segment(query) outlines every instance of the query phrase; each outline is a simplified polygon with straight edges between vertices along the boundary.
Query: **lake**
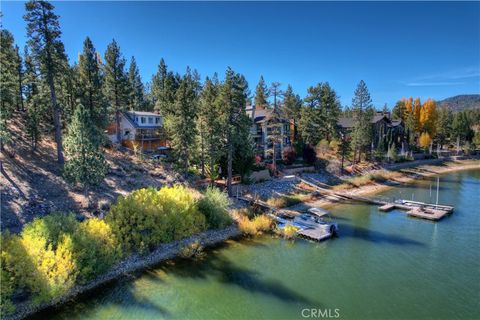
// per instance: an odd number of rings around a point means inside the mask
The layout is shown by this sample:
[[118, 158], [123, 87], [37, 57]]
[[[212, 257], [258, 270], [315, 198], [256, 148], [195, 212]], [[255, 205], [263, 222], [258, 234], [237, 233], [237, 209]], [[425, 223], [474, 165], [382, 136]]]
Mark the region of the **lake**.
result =
[[[268, 236], [251, 240], [231, 241], [208, 251], [202, 260], [179, 260], [168, 262], [134, 276], [117, 281], [85, 295], [59, 308], [39, 314], [37, 318], [70, 319], [299, 319], [322, 315], [349, 319], [479, 319], [480, 312], [480, 170], [451, 173], [440, 176], [440, 203], [455, 205], [455, 212], [438, 223], [411, 218], [401, 211], [381, 212], [376, 207], [362, 204], [334, 206], [330, 209], [339, 223], [340, 237], [320, 243], [301, 240], [289, 241]], [[402, 186], [374, 196], [385, 198], [413, 198], [419, 201], [436, 202], [436, 176], [407, 186]]]

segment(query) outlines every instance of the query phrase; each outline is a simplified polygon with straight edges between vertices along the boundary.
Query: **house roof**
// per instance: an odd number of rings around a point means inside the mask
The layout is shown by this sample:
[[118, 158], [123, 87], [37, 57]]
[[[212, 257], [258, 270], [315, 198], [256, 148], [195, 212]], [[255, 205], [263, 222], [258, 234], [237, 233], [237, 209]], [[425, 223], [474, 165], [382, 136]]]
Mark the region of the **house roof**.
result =
[[[352, 128], [354, 125], [354, 118], [352, 117], [340, 117], [337, 122], [339, 126], [340, 126], [344, 128]], [[371, 120], [372, 121], [369, 122], [373, 124], [378, 122], [385, 118], [390, 124], [391, 120], [385, 115], [374, 115]]]
[[149, 129], [156, 129], [160, 127], [162, 125], [158, 124], [159, 125], [142, 126], [138, 125], [135, 121], [135, 116], [153, 116], [158, 117], [161, 115], [150, 112], [140, 111], [128, 111], [122, 113], [124, 116], [128, 121], [134, 128]]

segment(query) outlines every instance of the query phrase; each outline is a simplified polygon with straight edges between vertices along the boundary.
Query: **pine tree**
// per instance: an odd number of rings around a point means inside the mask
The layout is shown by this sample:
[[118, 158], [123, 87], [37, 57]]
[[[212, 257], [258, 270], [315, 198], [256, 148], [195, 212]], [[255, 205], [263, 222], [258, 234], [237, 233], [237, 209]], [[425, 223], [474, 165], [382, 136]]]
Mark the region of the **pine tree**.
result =
[[16, 102], [17, 110], [24, 110], [23, 91], [23, 79], [24, 75], [23, 64], [22, 58], [19, 52], [19, 47], [15, 46], [16, 59], [15, 60], [16, 69], [17, 81], [17, 88]]
[[3, 146], [10, 141], [10, 134], [8, 130], [7, 121], [15, 109], [16, 105], [17, 89], [17, 72], [15, 64], [15, 60], [16, 54], [14, 46], [14, 39], [12, 34], [8, 31], [2, 28], [0, 31], [0, 88], [0, 102], [1, 106], [0, 115], [0, 148], [3, 153]]
[[293, 131], [291, 137], [291, 143], [297, 141], [298, 137], [298, 123], [300, 119], [302, 106], [302, 101], [299, 95], [294, 94], [292, 86], [288, 85], [287, 89], [284, 93], [283, 106], [283, 117], [292, 121], [293, 121]]
[[55, 139], [57, 147], [57, 159], [59, 164], [63, 166], [64, 162], [62, 139], [61, 107], [57, 100], [57, 95], [55, 83], [56, 79], [64, 70], [66, 58], [64, 50], [64, 46], [60, 39], [61, 33], [59, 22], [59, 17], [53, 12], [54, 6], [46, 1], [30, 1], [25, 4], [26, 10], [24, 18], [27, 23], [27, 29], [28, 43], [35, 61], [42, 75], [47, 81], [50, 93], [50, 97], [55, 133]]
[[65, 149], [67, 160], [64, 173], [66, 179], [73, 183], [82, 185], [86, 190], [90, 186], [98, 184], [103, 180], [108, 170], [108, 166], [104, 158], [103, 153], [100, 147], [101, 139], [98, 135], [97, 129], [95, 125], [92, 121], [92, 116], [89, 109], [79, 104], [75, 111], [71, 122], [68, 127], [67, 135], [65, 141]]
[[352, 146], [354, 150], [354, 161], [356, 161], [356, 155], [360, 161], [362, 151], [365, 152], [372, 142], [372, 131], [371, 120], [373, 116], [374, 110], [369, 92], [365, 82], [361, 80], [356, 88], [352, 102], [352, 108], [354, 116], [354, 122], [351, 137], [352, 135]]
[[320, 83], [315, 86], [308, 89], [308, 95], [304, 98], [305, 105], [302, 109], [299, 124], [299, 128], [303, 141], [311, 146], [315, 146], [323, 139], [330, 140], [336, 136], [338, 130], [337, 123], [338, 117], [341, 111], [339, 101], [335, 91], [330, 86], [328, 83]]
[[138, 67], [135, 58], [132, 56], [129, 68], [128, 76], [131, 89], [130, 94], [130, 110], [145, 110], [146, 106], [145, 95], [145, 91], [143, 83], [142, 83]]
[[212, 172], [219, 162], [223, 149], [221, 124], [219, 119], [220, 117], [220, 111], [216, 100], [217, 100], [219, 94], [220, 86], [218, 82], [217, 75], [215, 74], [212, 79], [206, 78], [202, 93], [201, 94], [198, 114], [197, 125], [199, 136], [199, 140], [202, 175], [205, 175], [205, 167], [207, 164], [211, 175], [215, 175], [217, 172]]
[[436, 137], [441, 148], [444, 146], [452, 134], [452, 130], [453, 114], [451, 110], [444, 107], [438, 112], [438, 117], [436, 123], [436, 133], [437, 131]]
[[392, 110], [392, 118], [394, 119], [405, 120], [405, 100], [403, 99], [397, 102]]
[[81, 104], [88, 109], [92, 118], [92, 122], [101, 132], [106, 126], [108, 121], [107, 106], [106, 99], [102, 88], [103, 86], [103, 78], [101, 65], [101, 61], [99, 61], [99, 56], [90, 38], [88, 36], [83, 43], [83, 53], [79, 56], [78, 71], [79, 93]]
[[264, 109], [268, 107], [268, 103], [267, 99], [269, 94], [267, 85], [265, 83], [263, 76], [261, 76], [259, 82], [256, 87], [255, 96], [255, 107], [258, 109]]
[[[217, 101], [221, 112], [220, 120], [222, 124], [223, 134], [225, 141], [227, 164], [227, 190], [229, 195], [232, 196], [232, 181], [234, 157], [241, 144], [249, 144], [249, 141], [242, 140], [247, 137], [251, 125], [251, 121], [246, 114], [245, 110], [248, 93], [248, 85], [243, 75], [236, 73], [229, 67], [226, 72], [224, 82], [221, 87], [219, 96]], [[251, 145], [246, 147], [251, 147]]]
[[125, 111], [128, 105], [128, 79], [125, 70], [125, 60], [121, 54], [120, 48], [114, 39], [108, 46], [105, 54], [104, 79], [104, 91], [110, 108], [113, 112], [116, 125], [116, 131], [117, 141], [120, 142], [121, 140], [120, 126], [121, 112]]
[[41, 135], [40, 125], [45, 112], [45, 106], [48, 104], [42, 92], [45, 90], [41, 90], [42, 83], [39, 78], [38, 71], [26, 46], [24, 54], [25, 67], [24, 80], [25, 84], [24, 87], [26, 111], [26, 129], [29, 137], [32, 150], [36, 150], [37, 145]]
[[162, 58], [158, 67], [157, 73], [153, 76], [152, 81], [152, 88], [151, 88], [154, 105], [154, 109], [158, 112], [164, 116], [166, 116], [174, 112], [174, 108], [175, 94], [179, 84], [179, 78], [174, 75], [173, 72], [169, 72], [165, 63], [164, 59]]
[[185, 174], [188, 172], [190, 161], [193, 155], [192, 151], [195, 149], [195, 138], [197, 134], [196, 125], [196, 117], [198, 105], [198, 82], [188, 67], [185, 74], [181, 80], [178, 88], [176, 91], [174, 106], [174, 112], [165, 116], [165, 125], [170, 135], [170, 142], [176, 158]]

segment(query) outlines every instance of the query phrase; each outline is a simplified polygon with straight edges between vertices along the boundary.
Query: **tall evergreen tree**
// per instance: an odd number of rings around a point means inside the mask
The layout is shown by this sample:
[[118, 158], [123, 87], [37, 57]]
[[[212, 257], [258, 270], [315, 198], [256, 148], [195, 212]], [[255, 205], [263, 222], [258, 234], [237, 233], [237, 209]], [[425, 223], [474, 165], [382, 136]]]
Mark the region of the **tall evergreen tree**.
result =
[[90, 38], [88, 36], [84, 41], [82, 54], [79, 56], [78, 71], [79, 92], [81, 104], [90, 111], [88, 112], [92, 118], [92, 122], [101, 132], [106, 127], [108, 120], [107, 105], [103, 89], [103, 78], [101, 64], [96, 50]]
[[19, 47], [15, 46], [16, 59], [15, 60], [17, 79], [17, 91], [16, 100], [17, 110], [24, 110], [23, 89], [23, 79], [24, 75], [23, 64], [22, 58], [19, 52]]
[[437, 140], [441, 149], [446, 144], [448, 140], [452, 135], [452, 130], [453, 114], [451, 110], [444, 107], [439, 110], [438, 115], [436, 123]]
[[4, 145], [10, 141], [10, 134], [8, 130], [7, 121], [10, 117], [16, 107], [17, 87], [17, 72], [15, 62], [16, 53], [14, 46], [14, 37], [10, 32], [2, 28], [0, 31], [0, 88], [0, 102], [1, 106], [0, 115], [0, 148], [2, 152]]
[[227, 171], [227, 190], [229, 195], [232, 196], [232, 186], [233, 164], [235, 152], [239, 149], [239, 144], [245, 144], [245, 141], [238, 141], [244, 139], [250, 128], [251, 122], [246, 114], [245, 110], [248, 93], [248, 85], [243, 75], [236, 73], [230, 68], [228, 68], [225, 75], [225, 80], [221, 87], [219, 96], [217, 102], [221, 111], [221, 115], [220, 120], [222, 124], [223, 133], [226, 145]]
[[121, 112], [126, 110], [128, 103], [128, 79], [125, 70], [125, 64], [126, 62], [121, 53], [120, 48], [114, 39], [108, 46], [105, 54], [104, 79], [104, 92], [115, 119], [117, 141], [121, 140], [120, 126]]
[[371, 120], [374, 114], [374, 110], [371, 98], [365, 82], [361, 79], [355, 91], [354, 96], [352, 99], [352, 108], [354, 116], [354, 121], [352, 133], [352, 146], [354, 150], [354, 161], [357, 155], [359, 161], [362, 151], [365, 153], [372, 142], [372, 129]]
[[103, 153], [100, 147], [101, 138], [98, 134], [96, 126], [92, 121], [89, 109], [79, 104], [76, 109], [69, 125], [65, 141], [65, 150], [67, 158], [64, 175], [70, 182], [81, 185], [86, 189], [90, 186], [98, 184], [103, 180], [109, 167], [104, 158]]
[[216, 175], [215, 169], [219, 162], [223, 148], [222, 133], [220, 119], [220, 111], [216, 100], [218, 98], [220, 87], [216, 73], [212, 79], [206, 78], [201, 95], [200, 99], [197, 124], [199, 135], [199, 140], [200, 152], [202, 175], [205, 175], [205, 166], [207, 165], [211, 176]]
[[263, 76], [261, 76], [259, 81], [256, 87], [255, 94], [255, 107], [258, 109], [264, 109], [268, 107], [268, 101], [267, 101], [269, 94], [267, 85], [265, 83]]
[[172, 72], [167, 70], [167, 66], [163, 58], [162, 58], [158, 67], [157, 73], [153, 76], [152, 81], [152, 88], [151, 88], [154, 105], [154, 109], [158, 112], [164, 116], [173, 113], [174, 109], [175, 93], [178, 87], [179, 83], [178, 78]]
[[145, 91], [144, 86], [141, 79], [139, 70], [134, 57], [132, 56], [129, 68], [128, 76], [131, 89], [130, 96], [130, 106], [129, 106], [131, 110], [145, 110], [146, 106], [145, 95]]
[[24, 79], [25, 85], [24, 87], [26, 111], [26, 130], [29, 137], [32, 150], [35, 150], [40, 139], [41, 133], [40, 125], [44, 116], [45, 107], [48, 103], [45, 98], [44, 90], [41, 89], [42, 83], [39, 77], [37, 69], [29, 52], [26, 46], [24, 54], [25, 68]]
[[174, 112], [165, 116], [165, 125], [170, 133], [170, 142], [176, 158], [185, 174], [188, 172], [189, 167], [192, 156], [192, 152], [195, 148], [196, 126], [195, 124], [198, 105], [198, 81], [188, 67], [186, 72], [182, 79], [176, 92], [174, 106]]
[[64, 70], [66, 58], [64, 50], [64, 46], [60, 39], [61, 33], [59, 22], [59, 17], [53, 12], [54, 6], [50, 3], [46, 1], [32, 1], [25, 3], [26, 11], [24, 18], [27, 23], [27, 28], [28, 44], [41, 73], [45, 78], [49, 87], [51, 106], [53, 114], [53, 121], [55, 132], [55, 139], [57, 147], [57, 159], [59, 164], [63, 166], [64, 162], [62, 139], [61, 107], [57, 100], [57, 92], [55, 84], [56, 79]]
[[287, 89], [284, 93], [283, 98], [283, 117], [293, 121], [293, 127], [292, 142], [297, 141], [298, 137], [298, 123], [300, 119], [301, 112], [302, 106], [302, 101], [299, 95], [294, 94], [292, 86], [288, 85]]
[[335, 92], [328, 83], [319, 83], [314, 87], [310, 87], [308, 90], [308, 95], [304, 98], [305, 105], [302, 109], [299, 125], [299, 130], [301, 134], [303, 141], [308, 144], [314, 146], [324, 139], [330, 140], [337, 135], [338, 126], [337, 125], [338, 117], [340, 113], [340, 104], [337, 96]]

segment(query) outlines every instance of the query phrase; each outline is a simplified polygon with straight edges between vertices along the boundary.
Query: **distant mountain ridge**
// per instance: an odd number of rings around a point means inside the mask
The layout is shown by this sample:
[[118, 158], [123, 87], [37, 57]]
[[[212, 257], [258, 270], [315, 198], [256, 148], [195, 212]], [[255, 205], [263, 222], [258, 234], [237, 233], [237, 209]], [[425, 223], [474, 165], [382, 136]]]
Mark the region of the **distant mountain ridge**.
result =
[[467, 95], [459, 95], [447, 98], [443, 100], [437, 102], [437, 106], [444, 107], [448, 108], [455, 112], [458, 112], [467, 109], [480, 109], [480, 94], [469, 94]]

